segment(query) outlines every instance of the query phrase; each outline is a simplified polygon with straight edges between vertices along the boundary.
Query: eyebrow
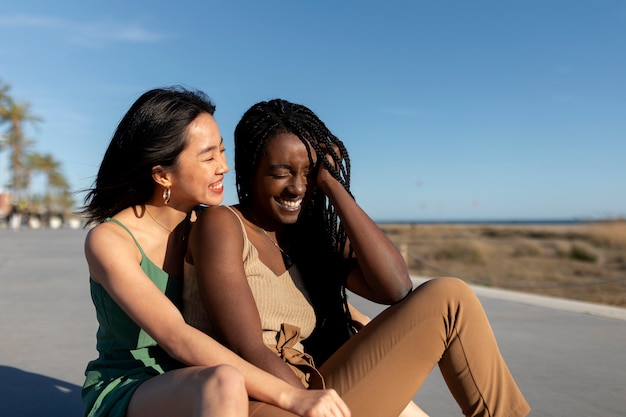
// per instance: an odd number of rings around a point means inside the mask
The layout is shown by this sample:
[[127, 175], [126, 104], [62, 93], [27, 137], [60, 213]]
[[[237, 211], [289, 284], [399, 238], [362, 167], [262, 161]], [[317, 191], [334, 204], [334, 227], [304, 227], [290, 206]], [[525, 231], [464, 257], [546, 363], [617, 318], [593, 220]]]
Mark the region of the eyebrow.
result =
[[277, 169], [290, 169], [291, 167], [290, 165], [286, 164], [273, 164], [272, 166], [271, 164], [269, 168], [272, 170]]
[[200, 150], [197, 154], [197, 156], [201, 156], [202, 155], [210, 152], [214, 150], [220, 148], [223, 143], [223, 138], [221, 138], [219, 145], [215, 146], [210, 146], [206, 148]]

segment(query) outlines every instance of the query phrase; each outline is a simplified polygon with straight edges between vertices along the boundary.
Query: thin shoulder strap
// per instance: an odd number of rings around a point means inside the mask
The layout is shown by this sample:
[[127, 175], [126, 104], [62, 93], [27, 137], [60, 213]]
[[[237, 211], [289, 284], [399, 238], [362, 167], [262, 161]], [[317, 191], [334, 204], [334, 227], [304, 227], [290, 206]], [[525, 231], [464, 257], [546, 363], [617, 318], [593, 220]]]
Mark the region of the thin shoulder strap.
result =
[[244, 235], [246, 235], [245, 231], [245, 227], [243, 221], [235, 210], [230, 206], [224, 206], [227, 208], [233, 213], [238, 220], [242, 228]]
[[133, 240], [138, 248], [143, 258], [146, 258], [145, 252], [143, 250], [141, 246], [136, 239], [130, 230], [122, 223], [119, 220], [112, 218], [109, 217], [104, 220], [107, 222], [112, 222], [117, 224], [125, 230], [126, 230]]

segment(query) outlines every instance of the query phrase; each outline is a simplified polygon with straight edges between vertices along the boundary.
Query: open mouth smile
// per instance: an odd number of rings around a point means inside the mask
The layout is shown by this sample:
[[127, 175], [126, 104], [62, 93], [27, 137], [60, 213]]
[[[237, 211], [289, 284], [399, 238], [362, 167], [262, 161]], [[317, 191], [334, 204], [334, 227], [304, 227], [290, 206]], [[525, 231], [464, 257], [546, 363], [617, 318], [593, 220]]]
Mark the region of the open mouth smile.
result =
[[296, 200], [287, 200], [276, 198], [275, 201], [284, 209], [290, 211], [297, 211], [301, 207], [303, 199], [301, 198], [300, 198]]
[[224, 186], [222, 181], [219, 181], [219, 182], [209, 185], [209, 188], [211, 191], [220, 193], [224, 190]]

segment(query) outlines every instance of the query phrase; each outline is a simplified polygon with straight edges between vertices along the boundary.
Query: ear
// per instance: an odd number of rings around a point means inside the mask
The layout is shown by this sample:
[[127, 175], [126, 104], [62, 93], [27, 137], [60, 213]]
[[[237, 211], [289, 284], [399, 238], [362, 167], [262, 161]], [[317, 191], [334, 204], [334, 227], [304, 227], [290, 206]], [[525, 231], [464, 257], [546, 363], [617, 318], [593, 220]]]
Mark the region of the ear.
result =
[[169, 172], [163, 169], [162, 165], [158, 165], [152, 168], [152, 177], [155, 182], [165, 188], [169, 188], [172, 184], [171, 177]]

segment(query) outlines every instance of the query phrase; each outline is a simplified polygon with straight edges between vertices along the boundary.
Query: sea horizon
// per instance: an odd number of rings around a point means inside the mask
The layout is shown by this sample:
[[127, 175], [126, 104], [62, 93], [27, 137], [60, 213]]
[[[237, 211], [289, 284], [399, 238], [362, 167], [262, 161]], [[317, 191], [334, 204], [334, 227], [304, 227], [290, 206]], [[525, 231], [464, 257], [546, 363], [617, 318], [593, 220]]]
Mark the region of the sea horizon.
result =
[[503, 218], [501, 219], [448, 219], [444, 220], [438, 219], [383, 219], [373, 220], [378, 224], [414, 224], [435, 225], [456, 224], [454, 225], [467, 224], [516, 225], [570, 225], [590, 223], [599, 223], [620, 220], [624, 220], [623, 218], [585, 219], [550, 218], [526, 219]]

